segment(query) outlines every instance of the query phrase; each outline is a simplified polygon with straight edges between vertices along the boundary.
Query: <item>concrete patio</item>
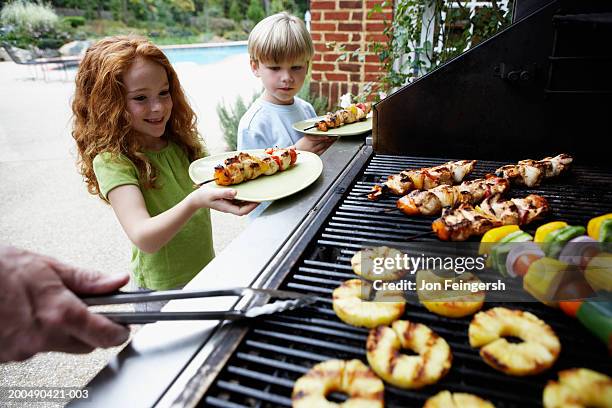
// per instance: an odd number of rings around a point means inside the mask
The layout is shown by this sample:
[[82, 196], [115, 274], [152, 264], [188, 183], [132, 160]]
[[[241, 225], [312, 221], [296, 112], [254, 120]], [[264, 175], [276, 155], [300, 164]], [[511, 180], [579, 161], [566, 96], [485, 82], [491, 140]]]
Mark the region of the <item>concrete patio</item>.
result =
[[[70, 135], [71, 121], [70, 103], [74, 88], [74, 70], [66, 78], [61, 70], [46, 72], [47, 81], [35, 80], [31, 68], [8, 62], [0, 62], [0, 197], [0, 241], [53, 256], [70, 263], [110, 273], [129, 270], [130, 245], [114, 216], [112, 209], [96, 197], [89, 195], [75, 165], [76, 156], [74, 142]], [[261, 84], [249, 70], [247, 54], [228, 58], [216, 64], [204, 65], [181, 63], [176, 66], [181, 82], [199, 118], [199, 128], [212, 154], [224, 151], [225, 147], [215, 108], [219, 101], [233, 102], [238, 94], [248, 99]], [[0, 386], [84, 386], [118, 349], [96, 351], [88, 355], [78, 356], [56, 353], [43, 353], [23, 363], [0, 364]], [[248, 219], [213, 212], [214, 244], [219, 253], [247, 224]]]

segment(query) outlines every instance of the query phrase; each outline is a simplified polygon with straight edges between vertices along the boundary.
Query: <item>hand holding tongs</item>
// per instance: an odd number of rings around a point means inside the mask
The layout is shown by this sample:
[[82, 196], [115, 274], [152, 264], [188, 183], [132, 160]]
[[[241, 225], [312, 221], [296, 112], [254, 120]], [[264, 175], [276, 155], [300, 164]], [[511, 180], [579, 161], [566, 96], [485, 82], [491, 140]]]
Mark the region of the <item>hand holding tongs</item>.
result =
[[83, 302], [90, 306], [132, 303], [139, 303], [155, 301], [224, 296], [242, 296], [247, 294], [267, 296], [271, 298], [287, 299], [260, 306], [252, 306], [245, 310], [213, 311], [161, 312], [104, 312], [98, 313], [118, 323], [131, 324], [143, 324], [163, 320], [238, 320], [287, 310], [291, 310], [314, 303], [318, 299], [314, 296], [288, 291], [266, 289], [238, 288], [199, 291], [179, 290], [155, 291], [118, 292], [108, 295], [107, 294], [82, 298]]

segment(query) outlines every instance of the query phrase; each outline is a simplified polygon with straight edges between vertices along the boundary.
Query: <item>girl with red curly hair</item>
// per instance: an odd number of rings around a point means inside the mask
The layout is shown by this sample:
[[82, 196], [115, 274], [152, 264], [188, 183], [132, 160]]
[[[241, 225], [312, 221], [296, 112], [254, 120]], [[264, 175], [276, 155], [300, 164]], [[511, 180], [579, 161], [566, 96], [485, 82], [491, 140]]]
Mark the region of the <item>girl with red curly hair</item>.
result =
[[80, 171], [91, 194], [96, 194], [111, 205], [125, 232], [133, 244], [131, 265], [134, 280], [138, 287], [159, 290], [182, 287], [198, 273], [214, 256], [210, 215], [210, 208], [238, 215], [248, 214], [255, 207], [255, 203], [239, 206], [232, 201], [237, 191], [229, 189], [194, 189], [188, 174], [189, 163], [204, 155], [204, 149], [196, 127], [196, 116], [187, 101], [173, 67], [160, 49], [144, 38], [133, 36], [104, 38], [89, 49], [80, 65], [76, 80], [76, 91], [72, 106], [74, 116], [73, 135], [78, 147]]

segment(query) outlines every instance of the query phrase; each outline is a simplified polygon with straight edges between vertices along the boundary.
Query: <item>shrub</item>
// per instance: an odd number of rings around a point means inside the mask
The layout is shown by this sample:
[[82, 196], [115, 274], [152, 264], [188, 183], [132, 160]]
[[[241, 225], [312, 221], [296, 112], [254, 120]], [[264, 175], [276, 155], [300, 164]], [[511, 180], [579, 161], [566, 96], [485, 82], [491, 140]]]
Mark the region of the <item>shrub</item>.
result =
[[298, 94], [300, 98], [310, 103], [313, 107], [317, 115], [323, 115], [326, 113], [328, 105], [328, 98], [324, 97], [314, 96], [310, 93], [310, 74], [304, 82], [303, 86]]
[[219, 35], [223, 35], [225, 32], [230, 31], [236, 30], [236, 24], [233, 20], [224, 18], [210, 18], [208, 21], [208, 29], [212, 32]]
[[77, 27], [85, 25], [85, 18], [80, 16], [68, 16], [63, 18], [62, 23], [66, 24], [73, 28], [77, 28]]
[[243, 31], [240, 31], [236, 30], [234, 31], [229, 31], [223, 34], [223, 38], [233, 41], [238, 41], [247, 40], [248, 38], [248, 34]]
[[263, 19], [265, 16], [265, 11], [262, 5], [261, 0], [250, 0], [246, 15], [247, 15], [248, 19], [256, 23]]
[[219, 103], [217, 106], [217, 114], [218, 114], [224, 138], [230, 150], [237, 150], [237, 134], [239, 122], [241, 118], [260, 95], [261, 95], [262, 91], [254, 93], [247, 106], [241, 96], [237, 97], [232, 107], [226, 107], [224, 103]]
[[57, 24], [59, 19], [57, 15], [49, 4], [43, 4], [31, 3], [27, 1], [18, 0], [5, 5], [0, 12], [0, 21], [6, 24], [15, 26], [18, 30], [22, 29], [31, 33], [36, 37], [38, 34], [52, 30]]

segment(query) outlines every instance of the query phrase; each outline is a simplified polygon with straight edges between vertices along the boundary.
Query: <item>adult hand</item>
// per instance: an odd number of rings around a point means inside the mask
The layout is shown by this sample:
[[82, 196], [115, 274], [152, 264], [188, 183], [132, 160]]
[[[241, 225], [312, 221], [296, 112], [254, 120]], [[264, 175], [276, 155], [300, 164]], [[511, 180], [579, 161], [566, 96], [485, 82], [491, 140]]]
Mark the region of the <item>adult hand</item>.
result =
[[130, 277], [126, 274], [119, 276], [106, 276], [100, 273], [73, 267], [46, 256], [0, 244], [0, 323], [0, 362], [16, 360], [22, 361], [41, 351], [57, 351], [75, 353], [87, 353], [98, 347], [110, 347], [122, 344], [129, 338], [129, 329], [117, 324], [102, 316], [91, 313], [75, 293], [84, 294], [97, 294], [111, 292], [125, 285]]
[[201, 187], [200, 188], [191, 193], [193, 201], [197, 208], [209, 208], [228, 213], [240, 216], [246, 215], [256, 208], [259, 203], [243, 202], [239, 202], [234, 200], [237, 193], [235, 189], [212, 189]]
[[295, 148], [299, 150], [303, 150], [312, 152], [318, 155], [323, 154], [335, 140], [337, 138], [333, 137], [321, 136], [305, 135], [295, 144]]

